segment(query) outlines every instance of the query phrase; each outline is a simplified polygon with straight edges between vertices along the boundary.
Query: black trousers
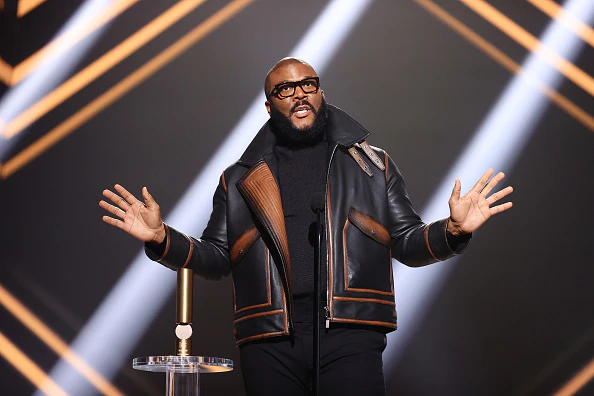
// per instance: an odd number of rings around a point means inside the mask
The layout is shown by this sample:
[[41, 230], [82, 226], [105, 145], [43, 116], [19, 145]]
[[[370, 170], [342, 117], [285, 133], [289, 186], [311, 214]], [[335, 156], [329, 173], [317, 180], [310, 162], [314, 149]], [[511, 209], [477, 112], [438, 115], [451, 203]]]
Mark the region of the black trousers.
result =
[[[386, 335], [369, 328], [350, 325], [333, 324], [329, 330], [322, 327], [320, 377], [320, 396], [338, 395], [343, 396], [353, 395], [380, 396], [385, 395], [385, 389], [382, 363], [382, 353], [386, 345]], [[294, 336], [249, 343], [240, 348], [240, 358], [245, 387], [248, 396], [274, 395], [295, 396], [311, 395], [313, 371], [313, 322], [296, 322]]]

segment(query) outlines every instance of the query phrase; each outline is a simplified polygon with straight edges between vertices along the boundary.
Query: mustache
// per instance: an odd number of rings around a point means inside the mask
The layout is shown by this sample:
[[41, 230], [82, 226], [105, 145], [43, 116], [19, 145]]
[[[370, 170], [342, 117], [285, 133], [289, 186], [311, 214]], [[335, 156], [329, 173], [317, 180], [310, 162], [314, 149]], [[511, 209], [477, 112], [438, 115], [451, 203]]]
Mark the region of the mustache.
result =
[[291, 109], [291, 114], [295, 112], [296, 108], [300, 106], [307, 105], [313, 113], [317, 115], [317, 112], [313, 106], [306, 100], [303, 100], [296, 102], [292, 108]]

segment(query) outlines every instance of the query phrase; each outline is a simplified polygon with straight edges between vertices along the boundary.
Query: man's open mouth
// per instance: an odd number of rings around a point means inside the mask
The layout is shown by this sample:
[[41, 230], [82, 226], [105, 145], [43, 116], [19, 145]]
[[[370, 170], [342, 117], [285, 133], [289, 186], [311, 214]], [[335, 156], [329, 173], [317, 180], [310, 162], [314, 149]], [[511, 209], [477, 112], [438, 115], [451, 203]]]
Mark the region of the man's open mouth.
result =
[[293, 114], [298, 118], [303, 118], [307, 116], [311, 113], [312, 109], [309, 105], [303, 104], [305, 105], [300, 105], [296, 107], [293, 111]]

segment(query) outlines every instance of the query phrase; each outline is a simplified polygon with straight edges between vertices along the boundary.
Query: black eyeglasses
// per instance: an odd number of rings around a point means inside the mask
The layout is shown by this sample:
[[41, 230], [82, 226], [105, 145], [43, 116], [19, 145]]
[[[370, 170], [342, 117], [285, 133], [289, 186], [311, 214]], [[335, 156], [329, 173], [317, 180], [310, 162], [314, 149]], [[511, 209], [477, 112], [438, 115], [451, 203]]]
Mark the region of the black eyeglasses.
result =
[[304, 93], [317, 93], [320, 85], [319, 81], [319, 77], [309, 77], [302, 80], [293, 82], [285, 82], [277, 84], [267, 96], [267, 98], [273, 95], [280, 99], [288, 98], [294, 95], [297, 85], [302, 89]]

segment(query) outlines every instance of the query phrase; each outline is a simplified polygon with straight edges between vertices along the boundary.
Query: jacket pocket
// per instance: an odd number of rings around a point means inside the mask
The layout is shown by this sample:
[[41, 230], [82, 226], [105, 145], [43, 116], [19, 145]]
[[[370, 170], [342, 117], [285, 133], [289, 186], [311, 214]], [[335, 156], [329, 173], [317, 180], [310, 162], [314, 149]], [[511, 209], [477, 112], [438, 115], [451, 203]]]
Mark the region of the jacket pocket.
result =
[[231, 249], [230, 256], [233, 272], [234, 310], [236, 314], [252, 309], [261, 308], [271, 306], [270, 254], [268, 250], [261, 239], [259, 233], [255, 227], [253, 227], [240, 236]]
[[235, 267], [247, 254], [251, 248], [260, 236], [259, 232], [256, 227], [252, 227], [242, 234], [237, 240], [234, 244], [230, 252], [230, 260], [232, 267]]
[[385, 295], [393, 295], [393, 287], [390, 245], [391, 238], [387, 229], [371, 217], [351, 207], [343, 229], [344, 271], [345, 290], [352, 292], [369, 293]]

